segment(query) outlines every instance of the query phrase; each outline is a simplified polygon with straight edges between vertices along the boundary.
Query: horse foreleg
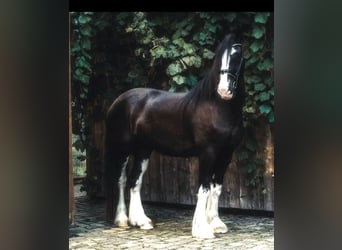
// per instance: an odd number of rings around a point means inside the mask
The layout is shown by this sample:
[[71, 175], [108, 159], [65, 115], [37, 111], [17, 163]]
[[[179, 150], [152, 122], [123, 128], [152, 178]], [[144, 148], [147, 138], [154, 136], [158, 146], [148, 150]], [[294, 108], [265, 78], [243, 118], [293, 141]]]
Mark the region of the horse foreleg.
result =
[[140, 162], [141, 166], [141, 172], [135, 184], [135, 185], [130, 188], [130, 195], [129, 216], [129, 223], [133, 226], [138, 226], [142, 229], [152, 229], [153, 225], [151, 219], [147, 217], [144, 211], [141, 201], [140, 192], [142, 184], [143, 176], [148, 166], [149, 159], [145, 159]]
[[213, 230], [208, 223], [206, 213], [206, 208], [208, 200], [209, 194], [209, 190], [205, 188], [201, 185], [198, 192], [198, 198], [192, 224], [192, 236], [200, 238], [213, 238], [215, 237], [213, 231]]
[[222, 185], [215, 183], [210, 185], [210, 193], [208, 199], [208, 203], [206, 211], [207, 220], [215, 233], [226, 233], [228, 230], [227, 226], [225, 225], [219, 217], [218, 212], [218, 207], [219, 197], [221, 193], [222, 189]]
[[128, 225], [128, 217], [127, 217], [125, 201], [124, 196], [124, 192], [125, 190], [127, 177], [126, 176], [126, 167], [128, 160], [128, 156], [122, 166], [121, 173], [118, 183], [119, 191], [119, 198], [114, 222], [117, 226], [122, 227], [127, 227]]

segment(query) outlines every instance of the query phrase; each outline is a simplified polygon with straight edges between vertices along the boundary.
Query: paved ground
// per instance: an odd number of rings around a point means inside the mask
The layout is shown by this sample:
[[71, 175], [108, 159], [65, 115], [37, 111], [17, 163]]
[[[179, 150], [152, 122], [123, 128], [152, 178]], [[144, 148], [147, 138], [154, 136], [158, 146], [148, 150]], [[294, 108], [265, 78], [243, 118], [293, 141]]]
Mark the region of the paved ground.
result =
[[155, 222], [155, 228], [151, 230], [141, 230], [137, 228], [127, 228], [123, 229], [107, 224], [104, 220], [104, 201], [91, 202], [77, 190], [76, 192], [76, 208], [75, 225], [70, 226], [69, 235], [69, 249], [81, 250], [120, 249], [206, 249], [237, 249], [241, 250], [248, 249], [274, 249], [273, 218], [239, 215], [221, 214], [221, 219], [225, 222], [229, 229], [228, 233], [219, 235], [214, 239], [199, 239], [191, 237], [191, 224], [193, 213], [193, 209], [179, 209], [149, 205], [144, 205], [145, 213]]

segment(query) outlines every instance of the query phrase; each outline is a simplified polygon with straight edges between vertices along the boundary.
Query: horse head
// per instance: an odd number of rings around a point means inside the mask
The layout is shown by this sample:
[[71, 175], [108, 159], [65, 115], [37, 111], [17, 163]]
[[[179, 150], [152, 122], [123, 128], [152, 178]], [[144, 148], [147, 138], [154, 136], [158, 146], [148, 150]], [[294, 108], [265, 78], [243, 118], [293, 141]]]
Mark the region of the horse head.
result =
[[218, 84], [216, 89], [219, 96], [224, 100], [231, 100], [237, 93], [239, 88], [241, 88], [244, 86], [238, 86], [243, 84], [242, 81], [242, 75], [244, 64], [242, 45], [241, 43], [237, 43], [234, 35], [227, 35], [221, 43], [218, 48], [216, 52], [214, 64], [214, 71], [218, 73], [217, 80]]

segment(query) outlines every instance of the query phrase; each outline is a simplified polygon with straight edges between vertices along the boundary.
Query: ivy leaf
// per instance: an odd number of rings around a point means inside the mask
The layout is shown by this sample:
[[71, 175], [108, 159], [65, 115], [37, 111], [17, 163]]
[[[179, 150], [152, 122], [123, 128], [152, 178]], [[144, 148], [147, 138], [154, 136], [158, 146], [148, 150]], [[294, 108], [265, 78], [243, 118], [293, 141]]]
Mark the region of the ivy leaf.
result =
[[268, 116], [268, 119], [270, 123], [274, 123], [274, 112], [270, 112]]
[[251, 57], [247, 60], [247, 64], [250, 65], [256, 62], [256, 60], [257, 62], [259, 58], [257, 58], [259, 57], [255, 55]]
[[85, 36], [91, 36], [91, 29], [90, 25], [84, 25], [80, 27], [80, 33]]
[[90, 50], [91, 48], [91, 46], [90, 39], [86, 38], [84, 39], [82, 39], [81, 42], [81, 47], [86, 50]]
[[81, 151], [83, 152], [84, 150], [84, 146], [81, 140], [79, 139], [78, 139], [72, 144], [73, 148], [74, 146], [76, 150]]
[[171, 86], [169, 90], [168, 91], [172, 93], [176, 92], [176, 90], [175, 86]]
[[266, 87], [266, 85], [262, 83], [258, 83], [260, 84], [256, 84], [254, 87], [255, 90], [258, 91], [263, 91]]
[[274, 96], [274, 88], [273, 87], [269, 90], [269, 94], [273, 96]]
[[79, 16], [78, 20], [80, 24], [84, 24], [90, 22], [91, 21], [91, 17], [84, 15], [80, 15], [82, 16]]
[[216, 26], [214, 25], [208, 25], [208, 30], [213, 33], [217, 32], [216, 31]]
[[251, 75], [253, 76], [245, 76], [245, 78], [244, 78], [246, 83], [250, 84], [251, 83], [258, 83], [262, 80], [261, 79], [260, 77], [256, 75]]
[[259, 95], [260, 101], [266, 101], [270, 99], [270, 94], [267, 92], [261, 92]]
[[186, 82], [186, 78], [185, 77], [180, 75], [177, 75], [173, 77], [172, 80], [174, 81], [179, 85], [181, 85], [185, 83]]
[[268, 18], [269, 14], [270, 13], [257, 13], [254, 18], [254, 21], [257, 23], [265, 24]]
[[262, 41], [260, 40], [255, 40], [249, 47], [254, 53], [258, 51], [263, 48], [264, 45]]
[[165, 47], [161, 46], [159, 46], [155, 48], [150, 50], [152, 56], [158, 58], [163, 57], [161, 58], [165, 58], [167, 54], [166, 49], [165, 51]]
[[201, 58], [197, 56], [185, 56], [187, 57], [183, 57], [182, 60], [187, 66], [196, 66], [194, 67], [199, 68], [201, 65]]
[[75, 41], [73, 44], [72, 49], [73, 54], [75, 52], [79, 52], [81, 49], [79, 41]]
[[266, 114], [270, 113], [272, 109], [269, 105], [263, 104], [259, 106], [259, 109], [260, 113], [265, 114]]
[[191, 74], [186, 78], [186, 81], [189, 85], [194, 86], [197, 82], [198, 81], [196, 76], [195, 76]]
[[248, 159], [249, 154], [248, 153], [247, 151], [243, 150], [242, 150], [238, 152], [237, 155], [239, 161], [242, 161]]
[[185, 51], [187, 55], [191, 55], [195, 53], [195, 49], [194, 45], [189, 44], [185, 43], [184, 42], [183, 48]]
[[255, 113], [255, 108], [252, 106], [247, 107], [245, 108], [245, 112], [253, 114]]
[[264, 34], [265, 32], [265, 28], [266, 27], [262, 26], [256, 25], [258, 26], [254, 26], [252, 33], [252, 36], [256, 38], [256, 39], [260, 39]]
[[147, 44], [151, 43], [152, 39], [152, 37], [151, 36], [147, 36], [145, 37], [141, 40], [142, 44]]
[[248, 149], [253, 152], [255, 152], [257, 147], [256, 142], [252, 140], [247, 140], [245, 145], [247, 149]]
[[80, 94], [80, 98], [83, 99], [87, 99], [87, 97], [85, 93], [81, 92]]
[[178, 62], [174, 63], [173, 63], [169, 65], [166, 71], [167, 74], [171, 76], [173, 76], [182, 72], [183, 70], [181, 64]]
[[203, 51], [203, 58], [210, 59], [212, 59], [215, 55], [216, 54], [211, 51], [205, 48]]
[[273, 61], [272, 63], [271, 59], [267, 58], [265, 60], [259, 63], [258, 64], [257, 66], [258, 70], [262, 71], [265, 70], [271, 70], [269, 69], [273, 68]]
[[184, 39], [182, 38], [178, 38], [176, 39], [175, 39], [171, 42], [174, 44], [180, 46], [178, 47], [183, 47], [185, 42], [184, 43]]

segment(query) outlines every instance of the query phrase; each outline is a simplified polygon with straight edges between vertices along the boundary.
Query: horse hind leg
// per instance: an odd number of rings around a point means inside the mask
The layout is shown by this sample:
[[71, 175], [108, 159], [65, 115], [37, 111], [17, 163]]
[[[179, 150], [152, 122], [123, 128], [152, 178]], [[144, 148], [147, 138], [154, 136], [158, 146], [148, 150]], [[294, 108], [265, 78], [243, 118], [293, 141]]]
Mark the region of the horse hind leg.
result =
[[144, 174], [148, 167], [149, 159], [147, 158], [143, 158], [136, 156], [134, 160], [134, 164], [130, 178], [130, 193], [129, 216], [129, 223], [133, 226], [137, 226], [143, 229], [153, 229], [153, 224], [150, 218], [146, 216], [141, 201], [140, 192], [142, 184]]
[[126, 168], [128, 160], [129, 157], [126, 157], [126, 158], [121, 165], [121, 169], [120, 176], [118, 180], [118, 196], [119, 194], [118, 201], [115, 216], [114, 222], [117, 226], [122, 227], [127, 227], [128, 225], [128, 219], [126, 209], [125, 200], [124, 196], [127, 178], [126, 175]]

